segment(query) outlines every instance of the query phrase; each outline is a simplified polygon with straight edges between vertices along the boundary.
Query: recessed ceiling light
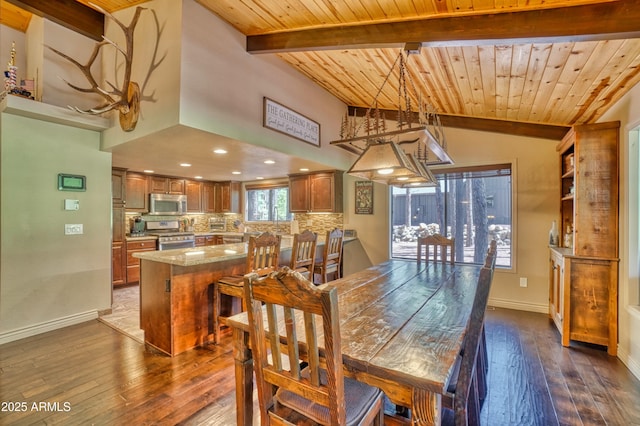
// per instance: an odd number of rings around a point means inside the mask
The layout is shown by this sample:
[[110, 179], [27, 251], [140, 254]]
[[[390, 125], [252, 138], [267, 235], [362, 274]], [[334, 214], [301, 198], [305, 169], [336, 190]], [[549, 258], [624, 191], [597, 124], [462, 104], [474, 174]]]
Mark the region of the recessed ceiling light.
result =
[[185, 167], [191, 167], [191, 164], [189, 163], [180, 163], [180, 166]]
[[217, 154], [225, 154], [228, 152], [224, 149], [215, 149], [213, 152]]
[[239, 171], [232, 171], [232, 174], [236, 175], [240, 175], [242, 173]]
[[402, 177], [398, 177], [399, 182], [400, 181], [404, 181], [409, 179], [409, 177], [404, 176]]
[[299, 170], [305, 172], [310, 170], [307, 168], [300, 168]]
[[275, 161], [273, 160], [266, 160], [265, 159], [264, 164], [275, 164]]
[[204, 177], [200, 176], [196, 176], [193, 178], [197, 179], [201, 179]]
[[143, 171], [145, 172], [143, 173], [154, 173], [154, 170], [147, 169]]
[[255, 178], [257, 179], [255, 180], [262, 180], [265, 178], [260, 176]]

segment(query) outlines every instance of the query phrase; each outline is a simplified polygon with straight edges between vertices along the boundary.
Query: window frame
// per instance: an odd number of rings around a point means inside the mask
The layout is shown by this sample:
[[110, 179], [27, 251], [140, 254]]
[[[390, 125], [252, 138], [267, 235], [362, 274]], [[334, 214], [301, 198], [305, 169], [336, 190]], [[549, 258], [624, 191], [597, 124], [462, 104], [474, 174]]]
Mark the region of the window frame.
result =
[[[289, 195], [290, 197], [288, 182], [275, 182], [271, 183], [261, 183], [245, 184], [244, 193], [245, 204], [244, 215], [244, 219], [246, 223], [265, 224], [270, 224], [278, 222], [280, 223], [292, 221], [293, 217], [290, 208]], [[255, 190], [273, 190], [276, 189], [287, 189], [287, 203], [285, 216], [285, 220], [278, 220], [272, 217], [273, 205], [269, 210], [269, 220], [250, 220], [248, 217], [250, 212], [249, 207], [249, 199], [248, 192]]]

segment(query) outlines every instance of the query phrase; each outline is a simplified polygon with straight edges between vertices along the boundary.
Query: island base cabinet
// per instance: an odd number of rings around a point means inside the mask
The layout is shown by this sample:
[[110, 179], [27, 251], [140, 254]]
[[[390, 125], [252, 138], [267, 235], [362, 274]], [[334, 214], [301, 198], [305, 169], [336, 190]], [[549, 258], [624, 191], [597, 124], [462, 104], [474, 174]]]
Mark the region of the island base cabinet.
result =
[[[247, 259], [241, 258], [231, 261], [185, 267], [143, 259], [141, 260], [140, 283], [140, 324], [145, 333], [145, 343], [169, 355], [174, 356], [193, 348], [209, 343], [213, 343], [213, 306], [214, 300], [213, 283], [224, 276], [243, 273]], [[223, 306], [223, 312], [229, 311], [231, 307]], [[222, 303], [230, 301], [222, 299]]]

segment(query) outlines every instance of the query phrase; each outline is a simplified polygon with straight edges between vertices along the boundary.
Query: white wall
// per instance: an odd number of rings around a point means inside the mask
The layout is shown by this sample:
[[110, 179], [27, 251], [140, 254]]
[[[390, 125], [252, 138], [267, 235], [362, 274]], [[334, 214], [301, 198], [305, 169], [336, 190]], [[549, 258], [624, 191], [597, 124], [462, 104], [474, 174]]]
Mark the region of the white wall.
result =
[[[110, 183], [111, 163], [110, 154], [99, 151], [100, 133], [51, 123], [2, 112], [0, 164], [2, 190], [0, 208], [1, 231], [0, 260], [2, 267], [0, 273], [0, 343], [97, 317], [97, 312], [111, 307], [111, 187]], [[79, 174], [87, 177], [87, 192], [57, 191], [57, 173]], [[83, 224], [84, 235], [64, 236], [64, 224]], [[64, 199], [80, 200], [80, 211], [67, 211], [63, 210]]]
[[612, 107], [599, 121], [621, 120], [620, 141], [620, 213], [619, 248], [620, 262], [619, 266], [618, 315], [619, 342], [618, 347], [618, 356], [640, 379], [640, 311], [639, 288], [640, 284], [639, 259], [639, 225], [640, 215], [638, 190], [639, 186], [639, 154], [638, 127], [640, 127], [640, 84], [636, 86]]

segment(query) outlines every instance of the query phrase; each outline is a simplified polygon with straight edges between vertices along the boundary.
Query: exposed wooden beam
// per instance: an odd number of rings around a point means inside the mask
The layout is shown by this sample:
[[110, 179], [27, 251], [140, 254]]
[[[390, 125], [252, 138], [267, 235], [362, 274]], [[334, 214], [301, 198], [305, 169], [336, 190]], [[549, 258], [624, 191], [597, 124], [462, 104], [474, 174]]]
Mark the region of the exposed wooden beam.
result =
[[292, 51], [401, 46], [408, 42], [421, 42], [423, 46], [444, 46], [448, 45], [500, 43], [524, 40], [528, 42], [543, 41], [580, 41], [631, 38], [640, 38], [640, 0], [617, 0], [609, 2], [531, 10], [512, 11], [474, 15], [435, 17], [403, 21], [373, 24], [340, 26], [304, 30], [280, 32], [247, 37], [247, 51], [251, 53], [266, 53]]
[[[502, 120], [438, 114], [444, 127], [461, 128], [469, 130], [473, 130], [538, 138], [556, 140], [561, 140], [566, 134], [570, 130], [570, 126], [553, 125]], [[364, 116], [368, 108], [349, 106], [349, 115]], [[396, 115], [398, 111], [392, 110], [380, 110], [386, 117], [392, 117]], [[418, 122], [417, 112], [413, 121]]]
[[104, 32], [104, 15], [100, 12], [74, 0], [5, 0], [12, 4], [34, 14], [48, 19], [56, 23], [95, 40], [100, 41]]

